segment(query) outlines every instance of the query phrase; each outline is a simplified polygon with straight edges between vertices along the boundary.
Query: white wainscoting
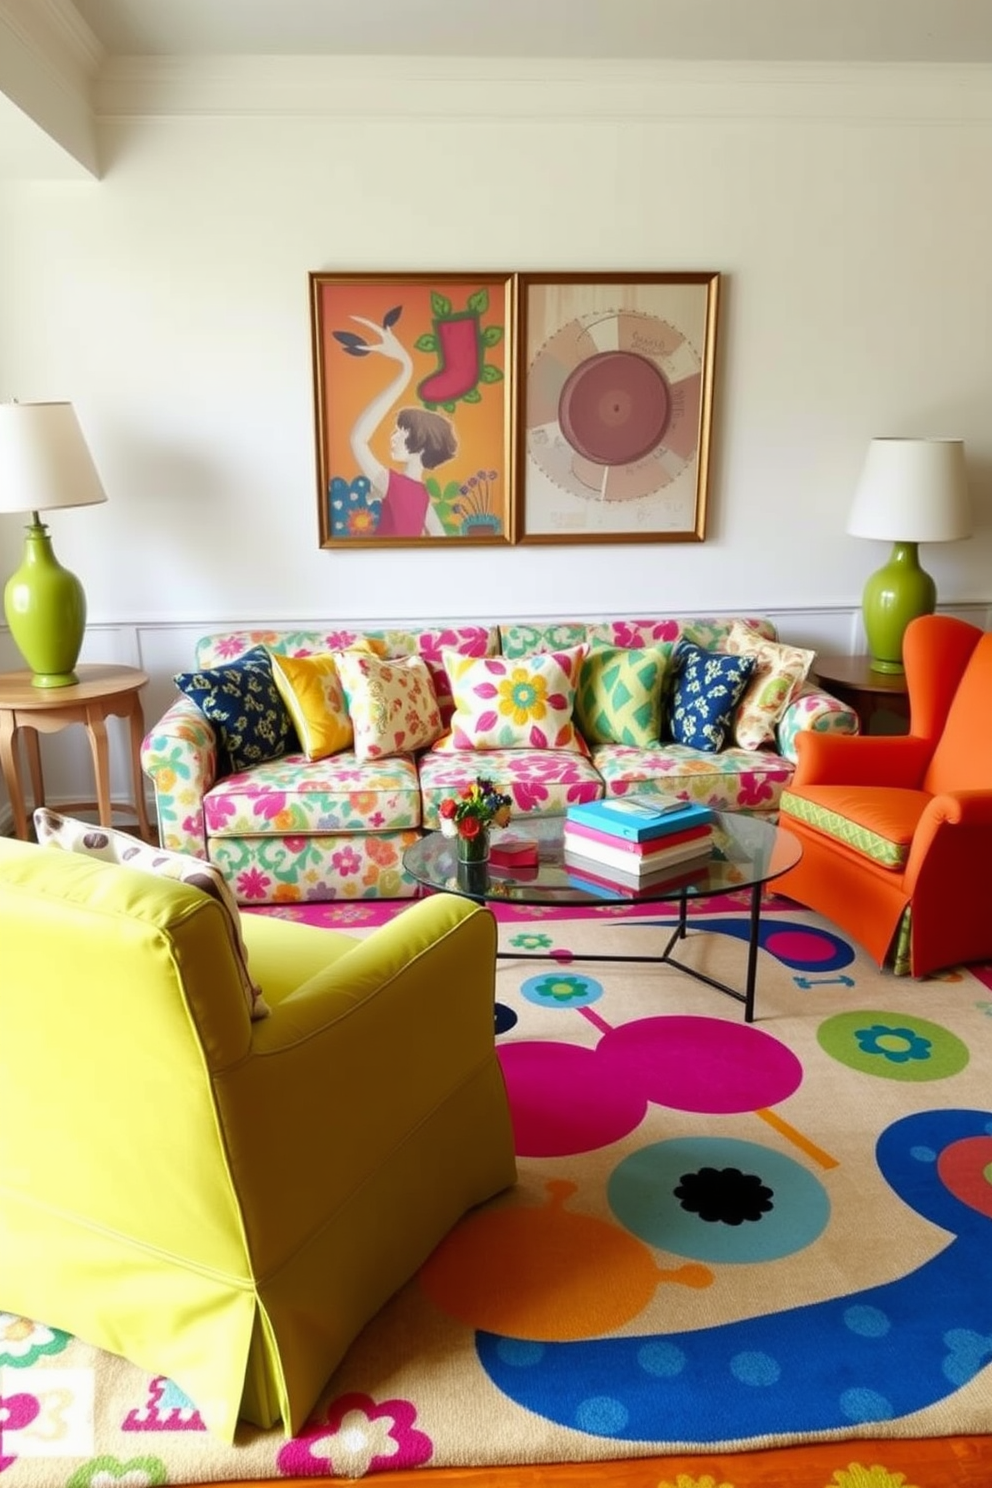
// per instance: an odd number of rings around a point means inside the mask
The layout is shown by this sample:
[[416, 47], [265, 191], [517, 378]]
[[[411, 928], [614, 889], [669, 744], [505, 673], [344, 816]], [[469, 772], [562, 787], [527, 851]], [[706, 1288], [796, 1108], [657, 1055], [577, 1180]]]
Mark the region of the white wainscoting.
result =
[[[245, 628], [302, 629], [334, 628], [350, 621], [266, 617], [261, 619], [195, 620], [148, 623], [90, 623], [80, 660], [109, 662], [140, 667], [149, 674], [149, 682], [142, 699], [147, 728], [160, 717], [177, 695], [171, 678], [178, 671], [191, 668], [196, 641], [204, 634]], [[829, 607], [752, 610], [773, 619], [783, 640], [828, 655], [860, 654], [865, 649], [860, 610], [846, 605]], [[89, 751], [82, 729], [70, 728], [41, 738], [47, 803], [57, 809], [60, 803], [91, 798], [94, 793]], [[111, 786], [113, 799], [124, 803], [131, 797], [125, 722], [110, 718], [107, 729], [111, 747]], [[992, 604], [974, 603], [940, 609], [986, 629], [992, 628]], [[0, 626], [0, 671], [16, 669], [22, 664], [8, 632]], [[353, 622], [365, 629], [432, 623], [423, 619], [370, 619]], [[12, 815], [5, 790], [0, 783], [0, 834], [12, 832]], [[567, 615], [519, 616], [520, 620], [576, 619], [582, 616], [573, 612]], [[468, 623], [481, 617], [445, 617], [443, 623]], [[719, 609], [705, 608], [694, 613], [719, 614]], [[660, 608], [643, 613], [667, 613]], [[149, 788], [149, 812], [153, 809]]]

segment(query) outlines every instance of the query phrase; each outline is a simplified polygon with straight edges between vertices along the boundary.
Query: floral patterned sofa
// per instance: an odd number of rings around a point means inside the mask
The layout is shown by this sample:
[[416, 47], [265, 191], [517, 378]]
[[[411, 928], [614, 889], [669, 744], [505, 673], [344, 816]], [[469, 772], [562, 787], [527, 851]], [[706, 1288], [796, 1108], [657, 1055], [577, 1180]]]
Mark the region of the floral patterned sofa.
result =
[[[313, 761], [298, 752], [230, 773], [222, 772], [216, 730], [195, 704], [182, 694], [148, 733], [142, 748], [142, 766], [153, 783], [161, 846], [215, 862], [244, 906], [346, 898], [413, 897], [417, 886], [402, 869], [402, 853], [423, 831], [437, 828], [439, 802], [482, 773], [513, 799], [515, 822], [522, 814], [559, 815], [569, 804], [634, 790], [772, 817], [794, 771], [796, 734], [803, 729], [856, 734], [857, 718], [848, 707], [808, 682], [801, 683], [762, 747], [702, 750], [683, 743], [661, 742], [648, 747], [618, 742], [581, 743], [581, 748], [452, 748], [452, 736], [413, 753], [362, 761], [349, 749]], [[283, 656], [303, 658], [371, 643], [383, 657], [422, 657], [430, 674], [444, 727], [450, 724], [455, 704], [442, 653], [447, 649], [469, 657], [521, 658], [578, 647], [656, 648], [669, 657], [682, 640], [709, 651], [724, 652], [736, 620], [762, 639], [777, 642], [775, 624], [759, 617], [658, 617], [646, 619], [419, 627], [400, 630], [242, 631], [204, 636], [196, 648], [196, 667], [205, 670], [236, 660], [260, 645]]]

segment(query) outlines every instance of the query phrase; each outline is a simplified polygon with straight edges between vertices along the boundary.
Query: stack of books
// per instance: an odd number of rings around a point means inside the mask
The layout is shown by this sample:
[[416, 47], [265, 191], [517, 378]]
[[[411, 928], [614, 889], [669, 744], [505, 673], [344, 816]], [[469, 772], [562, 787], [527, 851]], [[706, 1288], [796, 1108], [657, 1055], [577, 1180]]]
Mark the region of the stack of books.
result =
[[565, 865], [573, 879], [576, 875], [599, 882], [604, 888], [650, 888], [667, 879], [689, 875], [710, 857], [715, 813], [708, 807], [684, 802], [661, 804], [651, 797], [624, 797], [571, 806], [567, 810], [563, 836]]

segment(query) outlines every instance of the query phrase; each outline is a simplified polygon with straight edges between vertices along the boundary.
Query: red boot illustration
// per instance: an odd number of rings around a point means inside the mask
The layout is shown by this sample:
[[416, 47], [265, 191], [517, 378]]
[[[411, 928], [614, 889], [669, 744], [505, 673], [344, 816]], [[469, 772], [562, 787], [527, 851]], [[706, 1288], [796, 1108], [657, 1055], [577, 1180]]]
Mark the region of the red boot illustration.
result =
[[484, 352], [478, 312], [473, 309], [434, 319], [433, 323], [438, 359], [438, 369], [418, 384], [417, 394], [425, 404], [450, 404], [476, 389], [481, 378]]

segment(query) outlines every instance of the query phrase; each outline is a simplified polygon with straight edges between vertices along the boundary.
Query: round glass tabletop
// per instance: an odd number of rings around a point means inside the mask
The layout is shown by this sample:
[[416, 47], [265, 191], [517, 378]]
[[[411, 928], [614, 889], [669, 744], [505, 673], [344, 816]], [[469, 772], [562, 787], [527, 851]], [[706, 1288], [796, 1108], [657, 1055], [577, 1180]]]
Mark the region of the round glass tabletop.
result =
[[795, 835], [764, 820], [739, 813], [716, 813], [708, 856], [683, 869], [674, 865], [671, 875], [650, 884], [634, 887], [611, 881], [605, 865], [594, 887], [583, 868], [568, 862], [563, 842], [564, 817], [514, 819], [512, 833], [536, 839], [539, 857], [536, 867], [500, 868], [490, 864], [465, 864], [458, 861], [455, 842], [438, 832], [427, 834], [404, 853], [404, 868], [418, 882], [428, 888], [450, 891], [485, 901], [498, 900], [520, 904], [591, 905], [607, 903], [664, 902], [687, 896], [704, 897], [745, 889], [769, 882], [796, 865], [801, 856], [801, 845]]

